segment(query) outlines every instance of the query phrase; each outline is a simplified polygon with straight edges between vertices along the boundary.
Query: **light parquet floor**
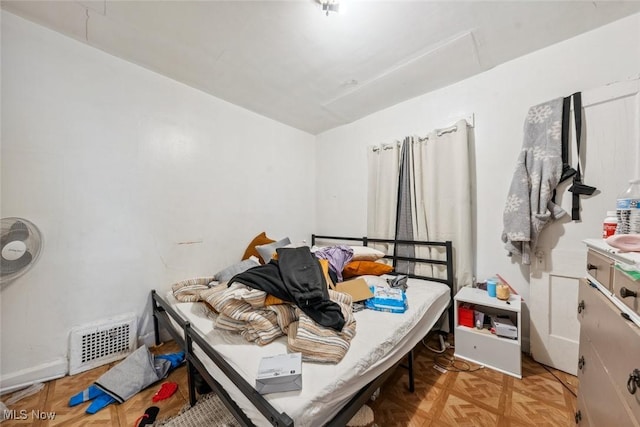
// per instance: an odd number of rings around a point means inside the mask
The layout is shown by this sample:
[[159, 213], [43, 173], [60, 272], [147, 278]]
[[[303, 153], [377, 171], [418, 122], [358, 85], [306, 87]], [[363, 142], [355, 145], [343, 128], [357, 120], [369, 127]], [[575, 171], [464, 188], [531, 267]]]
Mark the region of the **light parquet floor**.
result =
[[[573, 426], [578, 381], [576, 377], [541, 365], [523, 353], [523, 378], [520, 380], [489, 369], [458, 362], [454, 366], [472, 370], [457, 372], [453, 370], [443, 373], [433, 368], [437, 358], [444, 365], [447, 360], [431, 352], [420, 343], [415, 350], [415, 393], [408, 392], [408, 378], [406, 370], [399, 367], [381, 389], [380, 397], [369, 404], [374, 411], [377, 427], [424, 427], [467, 426], [472, 427]], [[113, 404], [93, 415], [84, 414], [87, 404], [71, 407], [67, 407], [69, 397], [87, 387], [114, 364], [110, 364], [70, 377], [66, 377], [46, 383], [41, 391], [18, 402], [10, 408], [19, 419], [22, 413], [27, 415], [26, 419], [4, 420], [1, 427], [24, 426], [48, 427], [105, 426], [132, 427], [148, 406], [157, 406], [161, 409], [157, 419], [164, 419], [177, 414], [188, 401], [186, 368], [182, 366], [173, 371], [166, 380], [179, 383], [178, 391], [168, 399], [154, 403], [152, 399], [161, 383], [152, 385], [121, 405]], [[167, 343], [153, 350], [157, 353], [171, 353], [179, 350], [175, 343]], [[54, 419], [38, 419], [37, 411], [45, 416], [55, 412]], [[445, 356], [452, 359], [453, 350], [449, 349]], [[1, 400], [6, 401], [12, 395], [4, 395]]]
[[[84, 414], [89, 402], [72, 407], [67, 406], [70, 397], [88, 387], [104, 373], [118, 362], [114, 362], [73, 376], [68, 376], [46, 383], [44, 388], [36, 394], [24, 398], [8, 409], [16, 411], [14, 419], [6, 420], [0, 423], [1, 427], [21, 426], [48, 427], [110, 426], [117, 427], [133, 427], [137, 419], [144, 414], [145, 410], [151, 406], [157, 406], [160, 410], [157, 419], [163, 419], [177, 414], [188, 401], [188, 388], [186, 370], [186, 366], [182, 365], [170, 373], [168, 377], [140, 392], [124, 403], [120, 404], [114, 403], [92, 415]], [[165, 380], [178, 383], [178, 389], [170, 398], [157, 402], [153, 402], [152, 398]], [[174, 341], [151, 349], [153, 353], [160, 354], [173, 353], [181, 350]], [[38, 411], [44, 418], [49, 414], [56, 414], [53, 419], [38, 419]], [[2, 401], [8, 400], [12, 395], [2, 395]], [[20, 419], [23, 413], [25, 419]]]
[[[379, 397], [370, 405], [374, 411], [376, 424], [381, 427], [392, 426], [440, 427], [451, 426], [485, 427], [534, 426], [575, 426], [574, 418], [578, 380], [575, 376], [543, 366], [524, 354], [522, 358], [522, 380], [492, 370], [458, 360], [450, 370], [443, 373], [433, 367], [438, 360], [441, 365], [448, 365], [447, 359], [453, 360], [453, 349], [449, 349], [442, 357], [419, 345], [414, 353], [415, 393], [408, 392], [408, 376], [405, 369], [399, 368], [383, 386]], [[458, 367], [467, 370], [458, 372]]]

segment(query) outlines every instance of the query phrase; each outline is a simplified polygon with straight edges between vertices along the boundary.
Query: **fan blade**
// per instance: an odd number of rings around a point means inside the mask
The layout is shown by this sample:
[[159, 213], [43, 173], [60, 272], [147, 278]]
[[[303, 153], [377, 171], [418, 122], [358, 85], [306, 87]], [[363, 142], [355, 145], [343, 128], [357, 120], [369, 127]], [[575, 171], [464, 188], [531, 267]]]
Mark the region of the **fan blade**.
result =
[[9, 237], [12, 241], [16, 240], [25, 241], [29, 236], [29, 230], [26, 224], [20, 221], [16, 221], [10, 228], [9, 233], [8, 232]]
[[0, 256], [0, 275], [4, 276], [16, 273], [26, 266], [31, 262], [33, 258], [30, 252], [26, 251], [21, 257], [15, 260], [7, 260]]

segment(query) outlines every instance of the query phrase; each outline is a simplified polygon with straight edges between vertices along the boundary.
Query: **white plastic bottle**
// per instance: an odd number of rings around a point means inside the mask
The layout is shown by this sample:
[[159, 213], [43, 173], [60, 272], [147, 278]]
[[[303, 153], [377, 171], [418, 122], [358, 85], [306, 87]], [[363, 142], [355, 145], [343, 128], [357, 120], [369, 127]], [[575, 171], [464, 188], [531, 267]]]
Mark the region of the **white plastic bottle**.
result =
[[616, 234], [631, 234], [640, 233], [640, 179], [637, 179], [629, 181], [629, 186], [623, 193], [618, 196], [616, 213], [618, 221], [616, 229]]
[[603, 221], [602, 239], [605, 239], [616, 233], [617, 223], [618, 223], [617, 216], [617, 211], [606, 211], [606, 217]]

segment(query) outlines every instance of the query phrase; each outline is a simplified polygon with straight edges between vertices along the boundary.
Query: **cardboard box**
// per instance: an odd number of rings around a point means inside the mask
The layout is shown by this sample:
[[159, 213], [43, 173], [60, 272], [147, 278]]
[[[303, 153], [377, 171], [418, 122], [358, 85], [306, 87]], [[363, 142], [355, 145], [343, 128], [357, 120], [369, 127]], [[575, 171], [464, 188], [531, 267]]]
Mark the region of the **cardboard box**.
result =
[[362, 301], [373, 297], [374, 295], [371, 291], [366, 281], [362, 278], [357, 278], [349, 281], [341, 282], [336, 284], [336, 291], [341, 292], [348, 294], [352, 296], [354, 302]]
[[256, 380], [256, 390], [261, 394], [279, 392], [300, 390], [302, 388], [301, 365], [301, 353], [292, 353], [266, 357], [261, 359]]

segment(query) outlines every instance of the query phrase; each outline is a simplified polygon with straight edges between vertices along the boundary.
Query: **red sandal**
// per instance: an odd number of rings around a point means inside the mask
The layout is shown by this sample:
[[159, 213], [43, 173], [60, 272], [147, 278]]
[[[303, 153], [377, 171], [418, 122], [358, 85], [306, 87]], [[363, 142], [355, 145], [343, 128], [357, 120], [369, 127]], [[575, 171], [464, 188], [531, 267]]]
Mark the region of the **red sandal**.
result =
[[178, 387], [178, 384], [174, 382], [164, 382], [160, 388], [152, 398], [153, 402], [157, 402], [168, 398], [172, 396], [176, 391]]

